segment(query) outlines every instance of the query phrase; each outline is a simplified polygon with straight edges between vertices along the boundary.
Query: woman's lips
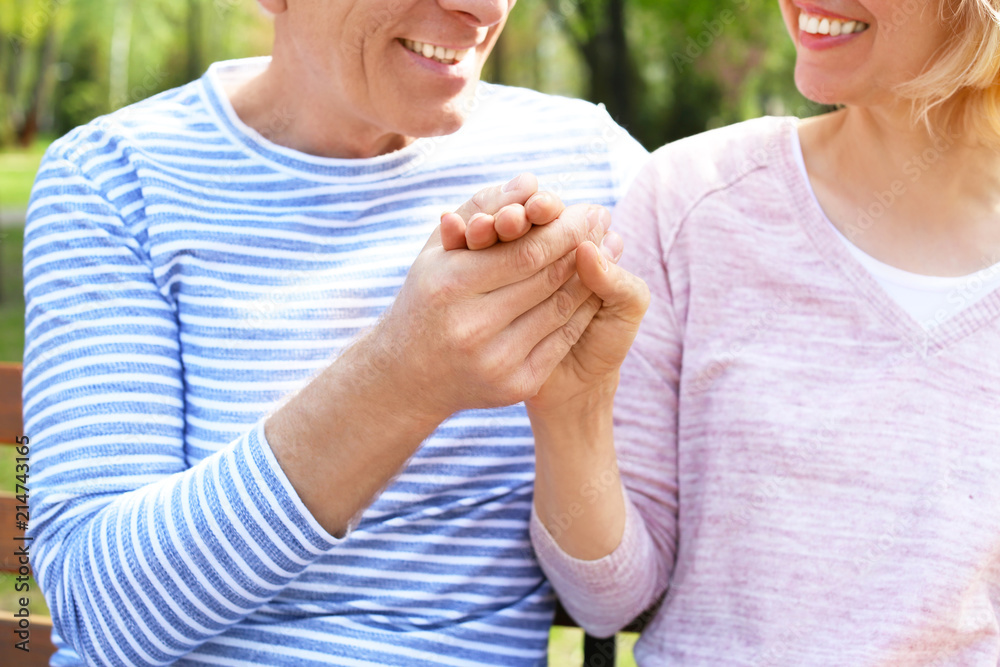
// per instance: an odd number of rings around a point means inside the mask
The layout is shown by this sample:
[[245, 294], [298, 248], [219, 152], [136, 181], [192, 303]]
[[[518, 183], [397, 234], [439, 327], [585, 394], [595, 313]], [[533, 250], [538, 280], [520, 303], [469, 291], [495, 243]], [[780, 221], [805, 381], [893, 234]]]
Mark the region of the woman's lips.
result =
[[810, 35], [829, 36], [834, 37], [863, 32], [869, 28], [869, 24], [860, 21], [839, 19], [811, 13], [801, 9], [799, 16], [799, 27], [800, 31]]

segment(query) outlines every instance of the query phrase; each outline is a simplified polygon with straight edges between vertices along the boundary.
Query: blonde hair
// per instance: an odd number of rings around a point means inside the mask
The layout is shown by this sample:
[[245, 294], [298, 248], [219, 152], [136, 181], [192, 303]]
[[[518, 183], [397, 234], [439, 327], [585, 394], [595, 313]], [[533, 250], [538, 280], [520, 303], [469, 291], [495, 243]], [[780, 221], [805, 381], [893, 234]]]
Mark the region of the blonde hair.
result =
[[940, 19], [951, 25], [953, 35], [949, 43], [944, 47], [931, 67], [915, 79], [900, 87], [899, 94], [912, 101], [915, 119], [922, 122], [935, 132], [957, 132], [965, 137], [1000, 149], [1000, 0], [946, 0], [942, 3]]

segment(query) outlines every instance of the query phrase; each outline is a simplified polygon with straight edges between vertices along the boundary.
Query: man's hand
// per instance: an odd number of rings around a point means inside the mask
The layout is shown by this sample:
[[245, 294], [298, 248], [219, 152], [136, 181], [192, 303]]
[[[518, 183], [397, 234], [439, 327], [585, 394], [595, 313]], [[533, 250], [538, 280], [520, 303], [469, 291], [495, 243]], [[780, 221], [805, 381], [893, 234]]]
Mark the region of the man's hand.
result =
[[[278, 461], [308, 509], [330, 533], [341, 535], [437, 426], [455, 412], [466, 409], [510, 405], [533, 397], [583, 332], [598, 306], [580, 307], [593, 297], [576, 275], [575, 249], [585, 242], [600, 243], [610, 224], [610, 212], [599, 206], [561, 207], [559, 213], [515, 240], [476, 251], [445, 249], [441, 226], [434, 233], [410, 269], [399, 294], [378, 325], [346, 350], [327, 368], [267, 420], [264, 433]], [[523, 198], [525, 211], [532, 212], [533, 178], [524, 191], [497, 188], [491, 197], [481, 197], [473, 206], [492, 215], [511, 204], [508, 197]]]
[[443, 213], [441, 220], [441, 231], [442, 245], [445, 250], [466, 249], [478, 250], [490, 247], [499, 241], [508, 242], [519, 239], [533, 227], [547, 224], [558, 218], [565, 208], [561, 200], [552, 193], [538, 191], [538, 179], [530, 174], [522, 174], [504, 185], [486, 188], [480, 191], [453, 213]]
[[595, 311], [581, 312], [591, 293], [576, 276], [575, 249], [585, 241], [600, 243], [610, 223], [610, 213], [602, 207], [580, 205], [566, 208], [555, 220], [537, 227], [519, 239], [474, 252], [445, 250], [440, 233], [435, 233], [413, 265], [399, 296], [376, 331], [378, 339], [398, 352], [400, 374], [392, 381], [432, 403], [427, 409], [443, 418], [460, 409], [512, 404], [533, 396], [583, 331]]

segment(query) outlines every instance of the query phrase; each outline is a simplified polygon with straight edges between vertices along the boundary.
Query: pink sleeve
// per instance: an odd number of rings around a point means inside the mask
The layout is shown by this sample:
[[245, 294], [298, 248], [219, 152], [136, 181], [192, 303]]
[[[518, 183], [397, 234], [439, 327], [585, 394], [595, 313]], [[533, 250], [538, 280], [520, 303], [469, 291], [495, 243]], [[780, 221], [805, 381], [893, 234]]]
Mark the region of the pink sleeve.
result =
[[[611, 636], [655, 603], [665, 591], [674, 565], [677, 541], [677, 400], [681, 352], [681, 332], [675, 312], [673, 292], [664, 260], [676, 230], [660, 221], [660, 175], [656, 159], [643, 170], [632, 189], [614, 212], [614, 227], [625, 239], [625, 253], [620, 265], [646, 280], [652, 294], [651, 303], [631, 352], [623, 366], [615, 407], [615, 437], [620, 469], [626, 492], [626, 522], [622, 541], [615, 551], [600, 560], [580, 561], [563, 552], [533, 512], [530, 532], [540, 563], [569, 614], [593, 636]], [[669, 209], [675, 220], [680, 216]]]

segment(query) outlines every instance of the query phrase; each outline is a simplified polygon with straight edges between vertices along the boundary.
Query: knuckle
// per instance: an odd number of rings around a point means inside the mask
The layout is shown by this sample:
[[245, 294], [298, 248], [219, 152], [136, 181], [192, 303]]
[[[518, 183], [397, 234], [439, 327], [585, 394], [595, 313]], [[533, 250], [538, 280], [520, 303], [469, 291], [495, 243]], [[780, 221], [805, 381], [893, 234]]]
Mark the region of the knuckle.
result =
[[560, 322], [569, 322], [576, 311], [578, 307], [577, 301], [574, 295], [567, 289], [559, 289], [551, 296], [551, 307], [554, 313], [556, 320]]
[[539, 272], [540, 288], [546, 294], [553, 294], [559, 290], [567, 281], [574, 272], [574, 264], [572, 254], [569, 254], [557, 259]]
[[534, 236], [526, 236], [521, 239], [514, 256], [515, 270], [520, 274], [534, 274], [544, 268], [546, 260], [546, 252], [544, 247]]
[[452, 347], [459, 352], [470, 357], [480, 367], [491, 361], [490, 356], [484, 353], [482, 335], [483, 329], [467, 317], [458, 316], [452, 314], [445, 320], [446, 334], [452, 341]]
[[475, 212], [484, 212], [488, 213], [493, 201], [493, 188], [484, 188], [473, 195], [470, 202]]
[[446, 306], [454, 302], [460, 290], [460, 286], [459, 281], [452, 275], [447, 274], [433, 277], [426, 275], [421, 276], [422, 290], [427, 296], [428, 303], [432, 308]]
[[583, 334], [590, 321], [580, 318], [576, 318], [571, 320], [565, 325], [559, 329], [561, 339], [567, 350], [575, 345]]
[[637, 278], [638, 301], [643, 313], [647, 310], [651, 301], [651, 291], [646, 282], [640, 278]]

